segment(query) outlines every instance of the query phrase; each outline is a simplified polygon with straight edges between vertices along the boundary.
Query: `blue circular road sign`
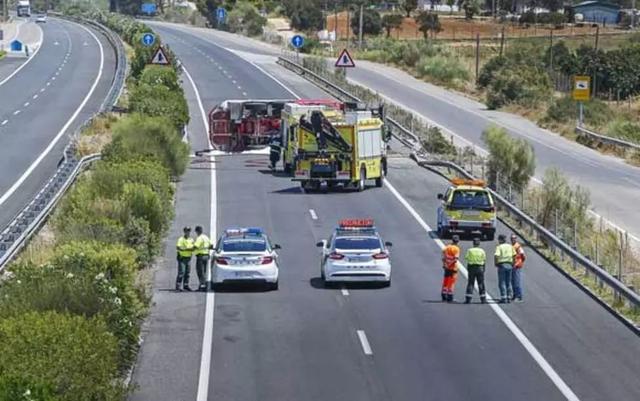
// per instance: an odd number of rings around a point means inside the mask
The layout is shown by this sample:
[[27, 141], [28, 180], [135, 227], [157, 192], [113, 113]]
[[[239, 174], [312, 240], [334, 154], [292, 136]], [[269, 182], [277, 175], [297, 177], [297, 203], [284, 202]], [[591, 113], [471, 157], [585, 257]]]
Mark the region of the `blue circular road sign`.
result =
[[216, 16], [218, 20], [218, 21], [222, 21], [226, 19], [227, 13], [226, 9], [222, 7], [220, 7], [216, 9]]
[[152, 46], [155, 42], [155, 36], [151, 33], [145, 33], [142, 37], [141, 41], [144, 46]]
[[304, 46], [304, 37], [300, 35], [296, 35], [291, 38], [291, 43], [294, 48], [298, 49]]

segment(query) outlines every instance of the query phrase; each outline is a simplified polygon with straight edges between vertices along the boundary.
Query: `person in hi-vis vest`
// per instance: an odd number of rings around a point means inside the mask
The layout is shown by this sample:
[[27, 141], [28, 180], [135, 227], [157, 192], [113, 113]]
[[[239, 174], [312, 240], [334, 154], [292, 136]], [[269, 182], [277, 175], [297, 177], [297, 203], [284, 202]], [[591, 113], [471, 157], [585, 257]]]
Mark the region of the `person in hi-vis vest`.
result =
[[453, 296], [455, 284], [457, 280], [458, 266], [457, 267], [460, 254], [460, 250], [458, 245], [459, 241], [459, 237], [455, 234], [452, 238], [452, 243], [446, 246], [443, 250], [442, 258], [444, 274], [441, 294], [443, 302], [453, 302]]

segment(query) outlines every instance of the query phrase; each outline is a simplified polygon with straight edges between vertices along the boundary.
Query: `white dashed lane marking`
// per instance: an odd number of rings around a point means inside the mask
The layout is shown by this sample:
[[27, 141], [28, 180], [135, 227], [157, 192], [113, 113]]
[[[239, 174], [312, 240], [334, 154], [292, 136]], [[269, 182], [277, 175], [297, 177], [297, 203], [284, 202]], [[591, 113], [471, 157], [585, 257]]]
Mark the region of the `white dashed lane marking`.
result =
[[3, 126], [7, 124], [8, 122], [9, 121], [5, 119], [1, 124]]
[[13, 115], [17, 115], [22, 111], [19, 110], [17, 110], [13, 112]]
[[373, 354], [372, 350], [365, 333], [363, 330], [357, 330], [357, 334], [359, 339], [365, 355], [373, 355]]

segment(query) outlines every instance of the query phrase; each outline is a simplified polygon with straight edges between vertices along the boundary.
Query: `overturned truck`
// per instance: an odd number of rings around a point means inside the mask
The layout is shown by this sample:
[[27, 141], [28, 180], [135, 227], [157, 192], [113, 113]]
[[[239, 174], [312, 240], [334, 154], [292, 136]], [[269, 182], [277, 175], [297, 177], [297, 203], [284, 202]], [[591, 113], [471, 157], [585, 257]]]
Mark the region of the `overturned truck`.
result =
[[286, 103], [296, 101], [285, 99], [275, 99], [271, 100], [226, 100], [209, 112], [209, 136], [211, 144], [215, 149], [227, 152], [240, 152], [253, 149], [263, 148], [281, 135], [281, 113]]

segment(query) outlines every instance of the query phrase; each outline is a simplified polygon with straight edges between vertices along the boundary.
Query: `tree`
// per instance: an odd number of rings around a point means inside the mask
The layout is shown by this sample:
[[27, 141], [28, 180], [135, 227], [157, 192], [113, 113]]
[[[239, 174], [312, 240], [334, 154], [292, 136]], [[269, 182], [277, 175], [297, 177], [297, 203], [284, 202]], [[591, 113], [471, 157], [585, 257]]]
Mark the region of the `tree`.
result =
[[310, 30], [321, 30], [324, 24], [322, 10], [319, 2], [316, 0], [311, 1], [307, 0], [288, 0], [283, 3], [283, 13], [290, 21], [292, 27], [296, 29], [305, 31]]
[[457, 1], [458, 0], [446, 0], [446, 4], [450, 7], [450, 14], [453, 14], [453, 6], [456, 5]]
[[403, 15], [397, 14], [388, 14], [383, 16], [381, 22], [382, 26], [386, 31], [386, 37], [390, 37], [391, 30], [400, 28], [404, 19]]
[[[363, 16], [363, 34], [373, 35], [377, 35], [381, 32], [382, 28], [382, 24], [380, 14], [376, 10], [368, 9], [364, 9]], [[351, 28], [353, 32], [357, 35], [359, 35], [359, 25], [360, 11], [358, 10], [354, 17], [351, 20]]]
[[470, 20], [477, 14], [480, 12], [480, 4], [479, 0], [463, 0], [461, 4], [463, 9], [465, 13], [465, 19]]
[[430, 12], [421, 12], [418, 16], [416, 20], [419, 26], [419, 30], [422, 32], [425, 39], [425, 41], [428, 37], [429, 32], [431, 32], [432, 36], [443, 30], [439, 21], [438, 15]]
[[517, 139], [510, 136], [505, 129], [492, 125], [483, 131], [482, 135], [482, 139], [489, 149], [489, 181], [492, 186], [506, 182], [516, 191], [519, 192], [526, 188], [531, 177], [535, 171], [535, 154], [532, 145], [524, 139]]
[[415, 10], [418, 6], [418, 0], [402, 0], [400, 4], [400, 7], [405, 11], [406, 15], [406, 17], [410, 17], [411, 16], [411, 12]]
[[547, 9], [551, 12], [555, 12], [562, 8], [563, 4], [563, 0], [541, 0], [540, 3], [541, 6]]

